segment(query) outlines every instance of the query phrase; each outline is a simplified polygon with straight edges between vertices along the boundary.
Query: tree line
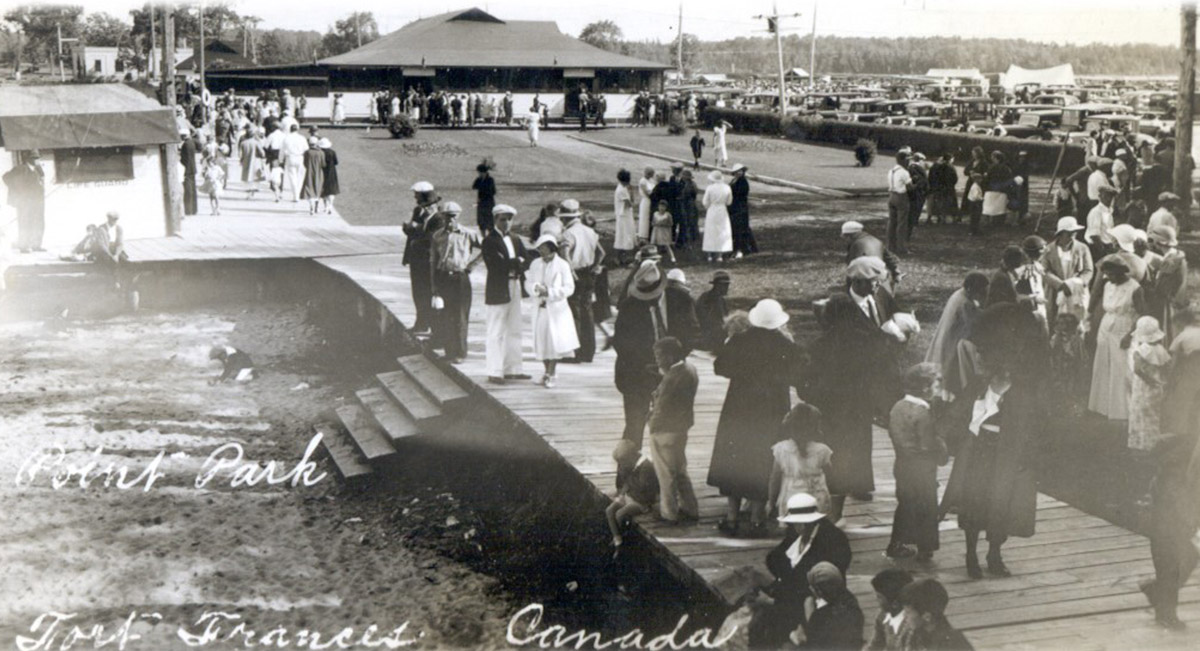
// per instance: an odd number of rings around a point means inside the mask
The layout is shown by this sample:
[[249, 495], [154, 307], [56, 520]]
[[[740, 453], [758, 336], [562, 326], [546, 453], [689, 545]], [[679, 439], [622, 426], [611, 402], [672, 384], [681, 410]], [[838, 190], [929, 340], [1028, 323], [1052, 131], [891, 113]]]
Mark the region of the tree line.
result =
[[[77, 39], [84, 45], [117, 47], [120, 59], [129, 67], [144, 70], [152, 47], [150, 41], [152, 20], [155, 31], [155, 48], [162, 45], [165, 12], [161, 5], [148, 4], [130, 11], [128, 20], [103, 12], [85, 14], [80, 5], [24, 4], [5, 10], [0, 21], [0, 65], [10, 66], [14, 70], [40, 64], [57, 64], [59, 29], [64, 38]], [[263, 20], [257, 16], [240, 14], [227, 3], [209, 3], [203, 8], [204, 41], [223, 40], [239, 50], [243, 56], [259, 65], [304, 63], [346, 52], [379, 37], [378, 24], [371, 12], [354, 12], [330, 26], [325, 33], [302, 30], [260, 29]], [[193, 47], [200, 39], [200, 13], [198, 5], [176, 5], [174, 12], [176, 38]]]
[[[1156, 75], [1178, 73], [1179, 47], [1142, 44], [1111, 45], [1098, 43], [1082, 45], [1045, 43], [1018, 39], [993, 39], [946, 37], [901, 37], [897, 38], [818, 36], [816, 51], [816, 74], [845, 73], [874, 74], [925, 74], [930, 68], [977, 68], [983, 72], [1003, 72], [1012, 64], [1028, 68], [1043, 68], [1070, 62], [1077, 74]], [[777, 71], [778, 57], [774, 37], [741, 37], [717, 41], [701, 41], [691, 34], [683, 34], [683, 65], [685, 72], [737, 73], [771, 75]], [[621, 29], [611, 21], [599, 21], [586, 26], [580, 33], [579, 39], [604, 49], [671, 65], [677, 64], [678, 41], [632, 41], [623, 39]], [[809, 69], [811, 35], [788, 34], [782, 38], [784, 66]]]

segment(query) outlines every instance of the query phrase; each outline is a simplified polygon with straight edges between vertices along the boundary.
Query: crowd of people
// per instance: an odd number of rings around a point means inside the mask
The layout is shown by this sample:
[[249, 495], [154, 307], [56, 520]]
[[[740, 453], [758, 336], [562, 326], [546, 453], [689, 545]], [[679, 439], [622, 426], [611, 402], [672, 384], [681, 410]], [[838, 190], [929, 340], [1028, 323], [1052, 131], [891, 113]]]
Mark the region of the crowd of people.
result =
[[[898, 563], [930, 564], [939, 547], [939, 521], [952, 512], [966, 537], [966, 574], [973, 579], [1011, 576], [1002, 551], [1007, 538], [1035, 535], [1037, 485], [1032, 460], [1051, 408], [1125, 421], [1128, 448], [1147, 454], [1180, 449], [1192, 463], [1156, 482], [1161, 539], [1154, 543], [1157, 579], [1145, 585], [1161, 625], [1176, 627], [1175, 598], [1195, 563], [1195, 549], [1187, 541], [1200, 519], [1193, 500], [1180, 504], [1180, 492], [1198, 481], [1194, 447], [1200, 392], [1200, 322], [1187, 300], [1186, 260], [1177, 248], [1175, 224], [1186, 223], [1182, 206], [1163, 196], [1148, 234], [1125, 222], [1110, 225], [1111, 248], [1068, 215], [1060, 217], [1052, 244], [1032, 235], [1004, 249], [995, 273], [970, 272], [947, 302], [923, 362], [904, 369], [900, 364], [920, 327], [897, 293], [901, 257], [856, 221], [840, 226], [846, 242], [844, 286], [814, 306], [822, 332], [808, 347], [798, 345], [788, 328], [789, 314], [777, 300], [761, 299], [750, 311], [729, 311], [726, 299], [734, 275], [717, 269], [709, 290], [694, 298], [676, 261], [696, 247], [712, 261], [755, 252], [753, 237], [737, 236], [738, 167], [733, 185], [715, 177], [702, 194], [681, 164], [668, 177], [648, 168], [635, 190], [629, 172], [621, 170], [614, 196], [615, 238], [610, 252], [599, 242], [594, 217], [572, 198], [544, 207], [524, 238], [512, 231], [517, 209], [495, 202], [497, 191], [487, 160], [477, 168], [478, 231], [459, 225], [460, 205], [444, 201], [426, 181], [412, 187], [417, 205], [405, 227], [418, 333], [427, 332], [453, 363], [465, 357], [471, 268], [481, 261], [487, 268], [486, 380], [497, 385], [533, 379], [521, 366], [522, 298], [532, 298], [533, 355], [542, 363], [540, 385], [553, 388], [559, 363], [592, 363], [599, 332], [615, 352], [614, 381], [623, 403], [624, 431], [614, 452], [618, 492], [607, 514], [618, 555], [631, 517], [650, 512], [669, 523], [688, 527], [700, 518], [686, 451], [700, 379], [692, 351], [710, 351], [714, 373], [729, 380], [705, 481], [727, 499], [720, 535], [755, 538], [774, 536], [777, 522], [789, 528], [766, 562], [776, 580], [756, 597], [753, 636], [762, 644], [833, 639], [828, 625], [861, 638], [861, 611], [843, 593], [850, 552], [840, 528], [847, 500], [871, 501], [875, 488], [872, 423], [886, 423], [895, 453], [896, 510], [886, 556]], [[926, 581], [919, 598], [891, 590], [879, 648], [970, 648], [944, 619], [944, 589]], [[996, 226], [1011, 209], [1020, 216], [1028, 172], [1019, 159], [1010, 192], [989, 215]], [[914, 599], [920, 603], [919, 631], [900, 626], [885, 634]], [[631, 269], [622, 286], [609, 287], [607, 256]], [[939, 646], [887, 646], [913, 635], [937, 638]], [[888, 182], [904, 172], [920, 155], [902, 152]], [[814, 595], [830, 611], [819, 617], [803, 603]], [[938, 468], [952, 463], [950, 479], [939, 497]], [[930, 202], [956, 214], [957, 195]], [[977, 556], [981, 533], [987, 536], [986, 564]], [[707, 210], [701, 239], [696, 197]]]
[[294, 203], [304, 202], [309, 214], [333, 213], [335, 197], [340, 193], [337, 154], [330, 139], [321, 135], [317, 126], [311, 124], [302, 132], [300, 121], [303, 117], [304, 96], [294, 97], [288, 88], [281, 92], [263, 91], [254, 100], [238, 99], [231, 90], [216, 98], [211, 111], [189, 111], [187, 100], [176, 106], [176, 121], [181, 137], [180, 155], [184, 215], [196, 215], [199, 210], [198, 201], [201, 194], [208, 197], [211, 215], [218, 215], [230, 180], [229, 163], [234, 159], [240, 163], [241, 181], [246, 187], [246, 198], [254, 199], [260, 191], [268, 190], [276, 203], [285, 199], [285, 189]]

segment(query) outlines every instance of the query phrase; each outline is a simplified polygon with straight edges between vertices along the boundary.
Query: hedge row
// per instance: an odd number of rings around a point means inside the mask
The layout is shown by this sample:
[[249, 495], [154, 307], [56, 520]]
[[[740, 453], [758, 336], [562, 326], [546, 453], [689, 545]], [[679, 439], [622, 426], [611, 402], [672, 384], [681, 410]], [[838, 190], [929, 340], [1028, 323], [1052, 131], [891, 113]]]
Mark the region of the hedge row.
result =
[[[785, 119], [774, 113], [729, 109], [707, 108], [702, 118], [709, 127], [722, 119], [732, 124], [734, 131], [784, 136], [793, 140], [807, 140], [852, 146], [861, 138], [875, 142], [880, 150], [896, 151], [906, 145], [933, 158], [944, 153], [952, 153], [960, 166], [970, 160], [970, 150], [977, 145], [988, 152], [995, 150], [1002, 151], [1011, 162], [1019, 151], [1026, 151], [1033, 173], [1052, 174], [1062, 148], [1062, 143], [963, 133], [938, 129], [823, 119], [813, 116], [789, 116]], [[1084, 165], [1085, 151], [1081, 145], [1069, 145], [1063, 157], [1060, 176], [1073, 172]]]

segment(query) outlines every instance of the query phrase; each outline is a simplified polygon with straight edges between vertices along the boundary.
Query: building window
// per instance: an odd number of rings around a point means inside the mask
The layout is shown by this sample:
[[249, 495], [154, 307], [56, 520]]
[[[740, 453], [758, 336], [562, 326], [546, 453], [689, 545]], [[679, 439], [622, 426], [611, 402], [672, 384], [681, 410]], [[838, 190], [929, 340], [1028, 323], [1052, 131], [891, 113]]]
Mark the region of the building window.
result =
[[95, 59], [93, 66], [93, 71], [98, 73], [102, 72], [102, 61], [99, 59]]
[[102, 148], [60, 149], [54, 150], [56, 179], [58, 183], [78, 183], [112, 181], [125, 181], [134, 179], [132, 155], [132, 147], [110, 147]]

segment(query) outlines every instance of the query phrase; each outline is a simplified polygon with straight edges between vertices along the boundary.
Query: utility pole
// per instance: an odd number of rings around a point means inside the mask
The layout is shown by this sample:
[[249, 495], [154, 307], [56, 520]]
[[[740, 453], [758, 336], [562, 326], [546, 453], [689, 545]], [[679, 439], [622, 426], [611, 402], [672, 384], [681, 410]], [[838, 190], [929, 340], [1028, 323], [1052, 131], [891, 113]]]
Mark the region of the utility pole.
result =
[[683, 64], [683, 33], [682, 29], [683, 15], [683, 5], [681, 0], [679, 8], [679, 15], [677, 35], [678, 39], [677, 46], [677, 61], [678, 83], [682, 83], [684, 77]]
[[147, 57], [147, 72], [149, 77], [153, 79], [153, 67], [154, 55], [153, 50], [155, 46], [156, 36], [155, 30], [154, 5], [150, 3], [149, 8], [150, 31], [148, 52]]
[[1193, 138], [1193, 106], [1195, 87], [1197, 16], [1196, 3], [1190, 0], [1184, 0], [1181, 10], [1181, 48], [1183, 54], [1180, 73], [1175, 132], [1174, 190], [1177, 195], [1190, 207], [1192, 202], [1191, 196], [1191, 169], [1188, 163], [1191, 154]]
[[[178, 235], [181, 231], [181, 225], [183, 209], [182, 182], [180, 171], [180, 146], [176, 143], [161, 144], [162, 163], [165, 173], [164, 203], [167, 231], [169, 235]], [[174, 6], [167, 3], [164, 7], [164, 24], [161, 77], [160, 86], [162, 90], [164, 102], [173, 112], [176, 104], [175, 79], [175, 53]]]
[[357, 47], [362, 47], [361, 22], [361, 12], [354, 12], [355, 22]]
[[[772, 15], [765, 16], [763, 15], [758, 15], [753, 18], [759, 19], [766, 18], [768, 21], [768, 31], [774, 32], [777, 47], [778, 63], [779, 92], [780, 110], [781, 116], [786, 116], [787, 100], [787, 92], [783, 60], [781, 28], [780, 19], [786, 16], [782, 16], [778, 13], [777, 5], [773, 2]], [[792, 14], [786, 17], [797, 17], [801, 14]]]
[[817, 35], [816, 27], [817, 25], [817, 1], [814, 0], [813, 10], [812, 29], [810, 47], [810, 67], [809, 71], [810, 81], [809, 85], [810, 91], [815, 89], [816, 70], [815, 67], [815, 51]]
[[[206, 87], [205, 78], [205, 38], [204, 15], [204, 1], [200, 0], [199, 5], [199, 73], [201, 100], [203, 101], [204, 91]], [[207, 120], [207, 105], [204, 109]]]

